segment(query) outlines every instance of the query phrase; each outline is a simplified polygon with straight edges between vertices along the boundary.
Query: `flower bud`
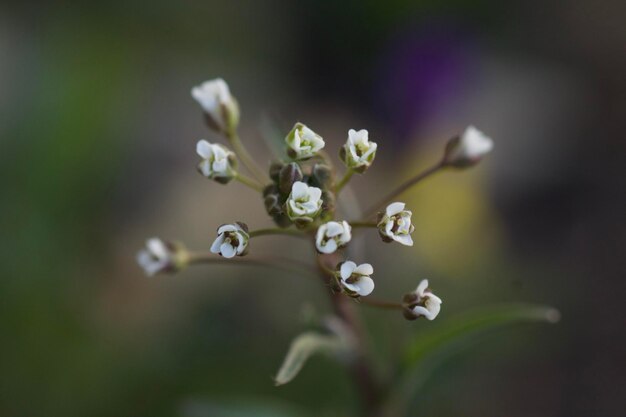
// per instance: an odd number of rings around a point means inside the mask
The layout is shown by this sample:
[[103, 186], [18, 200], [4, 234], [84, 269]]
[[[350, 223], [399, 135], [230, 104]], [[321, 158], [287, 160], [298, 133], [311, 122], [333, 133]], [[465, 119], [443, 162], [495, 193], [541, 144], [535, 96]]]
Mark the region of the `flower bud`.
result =
[[322, 208], [321, 189], [314, 187], [309, 187], [306, 183], [297, 181], [293, 184], [291, 192], [286, 202], [286, 211], [289, 218], [296, 223], [297, 226], [304, 226], [310, 223], [316, 218]]
[[283, 166], [280, 172], [279, 177], [279, 189], [282, 194], [287, 195], [291, 192], [292, 187], [294, 183], [303, 179], [303, 175], [302, 171], [300, 167], [297, 163], [293, 162]]
[[334, 253], [337, 249], [346, 245], [351, 239], [351, 226], [345, 221], [340, 222], [330, 221], [318, 227], [316, 235], [316, 248], [320, 253], [329, 254]]
[[280, 172], [284, 165], [282, 162], [274, 162], [270, 164], [269, 173], [270, 178], [275, 182], [278, 183], [279, 179]]
[[146, 247], [139, 252], [137, 256], [137, 262], [144, 270], [147, 276], [151, 276], [163, 272], [171, 273], [179, 271], [185, 268], [189, 259], [188, 253], [182, 244], [173, 242], [169, 242], [156, 238], [147, 239]]
[[236, 223], [223, 225], [218, 228], [218, 236], [213, 243], [210, 249], [211, 253], [218, 254], [226, 258], [231, 258], [235, 256], [241, 256], [245, 255], [249, 239], [248, 228], [246, 224], [237, 221]]
[[428, 280], [422, 280], [416, 290], [413, 292], [406, 294], [403, 299], [404, 310], [403, 312], [405, 317], [409, 320], [414, 320], [422, 316], [429, 320], [434, 320], [440, 312], [442, 300], [431, 292], [428, 288]]
[[287, 152], [290, 157], [295, 160], [306, 160], [316, 155], [320, 150], [324, 148], [325, 143], [321, 136], [320, 136], [303, 124], [298, 122], [294, 126], [285, 139], [285, 141], [288, 147]]
[[340, 158], [348, 168], [358, 173], [363, 173], [369, 168], [375, 157], [377, 148], [377, 144], [368, 140], [368, 131], [364, 129], [357, 131], [350, 128], [347, 141], [340, 151]]
[[451, 139], [448, 143], [446, 147], [443, 161], [445, 165], [457, 168], [465, 168], [470, 167], [476, 164], [488, 153], [493, 149], [493, 141], [483, 133], [473, 126], [469, 126], [462, 134]]
[[404, 209], [406, 203], [396, 202], [387, 206], [385, 213], [380, 215], [377, 226], [381, 237], [385, 242], [390, 242], [395, 241], [407, 246], [413, 246], [413, 241], [410, 235], [414, 231], [414, 227], [411, 222], [412, 212]]
[[198, 170], [202, 175], [219, 183], [225, 184], [231, 181], [236, 175], [237, 161], [234, 153], [223, 146], [219, 144], [212, 144], [204, 140], [200, 140], [197, 144], [196, 148], [197, 154], [203, 159], [198, 165]]
[[316, 163], [313, 167], [311, 173], [311, 179], [310, 177], [311, 184], [323, 190], [330, 189], [333, 179], [333, 173], [331, 169], [327, 165], [323, 164]]
[[215, 131], [228, 134], [234, 131], [237, 127], [239, 120], [239, 108], [237, 102], [231, 94], [228, 86], [223, 79], [219, 78], [213, 80], [207, 81], [198, 86], [192, 88], [191, 93], [193, 98], [200, 104], [204, 111], [206, 121], [208, 126]]
[[340, 284], [345, 293], [352, 297], [367, 296], [374, 290], [374, 282], [370, 276], [374, 273], [373, 268], [370, 264], [362, 264], [357, 266], [353, 261], [347, 261], [340, 264], [336, 273]]

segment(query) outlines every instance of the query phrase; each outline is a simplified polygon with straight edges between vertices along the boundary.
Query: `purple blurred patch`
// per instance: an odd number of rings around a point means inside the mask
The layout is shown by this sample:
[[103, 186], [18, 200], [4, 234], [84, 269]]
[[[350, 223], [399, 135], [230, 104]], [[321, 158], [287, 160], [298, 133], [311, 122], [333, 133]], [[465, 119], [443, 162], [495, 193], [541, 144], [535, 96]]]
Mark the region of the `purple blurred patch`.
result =
[[472, 52], [474, 43], [471, 36], [449, 22], [443, 22], [414, 30], [404, 31], [391, 39], [380, 60], [378, 80], [382, 83], [376, 89], [379, 98], [374, 101], [383, 107], [379, 111], [386, 116], [386, 120], [397, 134], [396, 139], [400, 142], [406, 141], [409, 134], [417, 129], [429, 119], [451, 109], [456, 99], [461, 96], [469, 81], [471, 64], [474, 60]]

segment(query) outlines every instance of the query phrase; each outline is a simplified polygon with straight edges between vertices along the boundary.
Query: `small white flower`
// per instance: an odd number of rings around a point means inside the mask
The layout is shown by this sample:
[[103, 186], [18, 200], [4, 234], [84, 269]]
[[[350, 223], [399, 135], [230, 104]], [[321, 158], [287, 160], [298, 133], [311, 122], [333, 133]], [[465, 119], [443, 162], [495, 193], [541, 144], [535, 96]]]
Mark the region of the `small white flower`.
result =
[[322, 192], [320, 188], [309, 186], [305, 183], [297, 180], [293, 185], [289, 196], [286, 203], [286, 209], [288, 217], [293, 221], [310, 222], [319, 214], [322, 204], [321, 196]]
[[317, 231], [316, 238], [316, 248], [321, 253], [330, 254], [335, 252], [338, 248], [347, 244], [351, 239], [351, 226], [345, 221], [340, 222], [330, 221], [320, 226]]
[[348, 140], [341, 150], [340, 155], [347, 167], [357, 172], [362, 173], [371, 165], [375, 157], [377, 148], [377, 144], [368, 140], [368, 131], [364, 129], [357, 131], [350, 129], [348, 133]]
[[405, 302], [409, 310], [407, 318], [414, 319], [423, 316], [429, 320], [434, 320], [440, 312], [442, 300], [434, 294], [428, 289], [428, 280], [422, 280], [415, 291], [406, 295], [405, 298]]
[[395, 241], [407, 246], [413, 246], [413, 241], [410, 235], [414, 231], [414, 227], [411, 222], [412, 212], [404, 209], [405, 207], [405, 203], [395, 202], [387, 206], [385, 213], [381, 217], [377, 225], [380, 234], [383, 241], [388, 242]]
[[288, 155], [295, 160], [303, 160], [308, 159], [316, 155], [320, 150], [324, 148], [325, 143], [321, 136], [316, 133], [303, 124], [298, 122], [294, 126], [285, 139], [285, 141], [288, 146]]
[[248, 227], [243, 223], [236, 223], [223, 225], [218, 228], [218, 236], [213, 243], [210, 249], [212, 253], [218, 254], [226, 258], [231, 258], [235, 256], [241, 256], [245, 255], [249, 240]]
[[374, 289], [374, 282], [370, 276], [374, 273], [372, 265], [366, 263], [357, 266], [353, 261], [346, 261], [340, 265], [338, 273], [341, 285], [347, 294], [353, 297], [366, 296], [370, 294]]
[[191, 92], [192, 96], [202, 107], [207, 117], [207, 121], [212, 128], [218, 131], [225, 132], [236, 126], [239, 116], [239, 111], [237, 102], [231, 94], [227, 83], [221, 78], [211, 80], [207, 81], [198, 86], [192, 88]]
[[146, 241], [146, 247], [137, 253], [137, 262], [144, 270], [147, 276], [151, 276], [163, 272], [173, 272], [180, 269], [184, 266], [186, 258], [183, 248], [172, 243], [163, 241], [157, 238], [151, 238]]
[[477, 163], [488, 153], [493, 149], [493, 141], [487, 136], [473, 126], [468, 126], [460, 137], [454, 138], [448, 145], [445, 158], [446, 163], [452, 166], [461, 168], [471, 166]]
[[203, 159], [198, 165], [199, 172], [204, 176], [223, 184], [227, 183], [236, 176], [236, 158], [234, 153], [225, 147], [219, 144], [212, 144], [203, 139], [198, 142], [196, 148], [197, 154]]

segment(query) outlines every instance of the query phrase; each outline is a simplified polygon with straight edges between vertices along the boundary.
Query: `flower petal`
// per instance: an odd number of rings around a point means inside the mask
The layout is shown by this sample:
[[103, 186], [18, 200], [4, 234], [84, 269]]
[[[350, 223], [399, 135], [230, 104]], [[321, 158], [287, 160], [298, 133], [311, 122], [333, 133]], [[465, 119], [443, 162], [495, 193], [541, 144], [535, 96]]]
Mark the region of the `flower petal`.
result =
[[356, 268], [358, 266], [352, 261], [345, 261], [341, 266], [340, 271], [340, 275], [343, 280], [344, 280], [348, 279]]
[[363, 276], [359, 278], [360, 279], [356, 282], [356, 286], [358, 287], [357, 293], [362, 296], [366, 296], [370, 294], [374, 289], [375, 285], [373, 280], [369, 277], [367, 276]]
[[212, 145], [207, 141], [203, 139], [199, 141], [198, 140], [196, 147], [197, 154], [204, 159], [208, 159], [212, 158], [214, 153], [213, 150], [213, 145]]
[[226, 258], [231, 258], [235, 256], [236, 255], [236, 251], [234, 247], [229, 243], [223, 243], [220, 248], [220, 255]]
[[367, 263], [364, 263], [355, 268], [354, 272], [361, 275], [366, 275], [368, 276], [373, 274], [374, 272], [372, 265]]
[[401, 212], [405, 207], [405, 203], [399, 202], [395, 202], [390, 204], [389, 204], [386, 209], [386, 215], [388, 216], [392, 216], [397, 214]]
[[423, 279], [419, 284], [415, 292], [415, 293], [421, 297], [424, 296], [424, 292], [428, 287], [429, 283], [427, 279]]

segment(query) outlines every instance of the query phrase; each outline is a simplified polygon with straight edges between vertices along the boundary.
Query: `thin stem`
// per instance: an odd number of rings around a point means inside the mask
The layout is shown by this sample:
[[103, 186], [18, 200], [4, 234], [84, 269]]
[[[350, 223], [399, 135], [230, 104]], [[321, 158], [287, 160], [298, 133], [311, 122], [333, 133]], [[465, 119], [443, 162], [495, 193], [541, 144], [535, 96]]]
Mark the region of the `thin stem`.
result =
[[339, 193], [344, 186], [348, 183], [354, 173], [353, 169], [348, 169], [345, 174], [343, 178], [339, 181], [335, 187], [335, 193]]
[[249, 232], [250, 238], [255, 237], [273, 235], [285, 235], [297, 237], [302, 238], [308, 238], [308, 236], [299, 230], [295, 229], [270, 228], [269, 228], [259, 229]]
[[[372, 363], [368, 353], [367, 347], [368, 335], [359, 317], [354, 308], [354, 303], [342, 293], [330, 293], [330, 299], [336, 315], [340, 317], [355, 337], [356, 341], [353, 360], [350, 363], [350, 372], [361, 397], [362, 407], [362, 415], [366, 417], [378, 417], [380, 411], [379, 407], [383, 396], [382, 387], [372, 368]], [[327, 274], [335, 273], [327, 266], [326, 260], [336, 263], [338, 259], [335, 253], [334, 255], [318, 256], [317, 260], [323, 280], [327, 284]]]
[[348, 222], [352, 228], [376, 228], [378, 223], [374, 222], [362, 221], [348, 221]]
[[366, 212], [365, 218], [369, 218], [376, 214], [377, 211], [396, 197], [400, 195], [408, 189], [445, 167], [445, 165], [442, 161], [407, 180], [374, 205], [369, 208]]
[[269, 178], [259, 169], [238, 136], [237, 132], [230, 132], [226, 134], [226, 135], [232, 146], [235, 152], [239, 158], [246, 167], [256, 178], [260, 183], [270, 182]]
[[362, 304], [377, 308], [395, 310], [401, 310], [404, 308], [401, 303], [381, 300], [378, 300], [371, 297], [361, 298], [358, 301]]
[[189, 254], [189, 264], [207, 264], [220, 265], [266, 267], [292, 272], [303, 273], [316, 276], [313, 266], [303, 262], [291, 259], [279, 257], [273, 257], [261, 259], [250, 258], [228, 259], [211, 254], [193, 252]]
[[262, 192], [264, 187], [255, 180], [245, 175], [238, 172], [235, 177], [236, 180], [249, 187], [257, 191]]

